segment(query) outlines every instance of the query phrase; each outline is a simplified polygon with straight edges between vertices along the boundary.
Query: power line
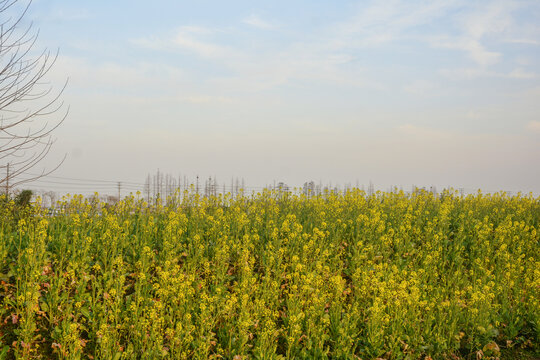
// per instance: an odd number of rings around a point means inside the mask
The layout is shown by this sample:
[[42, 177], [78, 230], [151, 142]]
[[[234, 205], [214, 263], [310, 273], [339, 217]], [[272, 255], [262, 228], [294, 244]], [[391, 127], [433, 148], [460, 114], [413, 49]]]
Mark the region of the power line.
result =
[[65, 182], [59, 181], [45, 180], [39, 179], [32, 182], [33, 183], [55, 184], [57, 184], [69, 186], [91, 186], [108, 187], [112, 187], [116, 186], [115, 184], [101, 183], [88, 183], [90, 182], [85, 183], [81, 183]]
[[[48, 188], [59, 191], [64, 190], [69, 190], [91, 192], [98, 190], [111, 192], [120, 190], [119, 188], [131, 191], [148, 191], [152, 184], [150, 183], [142, 183], [126, 181], [81, 178], [69, 177], [64, 177], [48, 175], [34, 180], [26, 186], [34, 188]], [[241, 188], [244, 192], [257, 191], [261, 191], [265, 189], [276, 188], [271, 186], [241, 186], [232, 184], [229, 188], [231, 193], [237, 193]], [[165, 193], [171, 192], [172, 189], [176, 190], [181, 188], [188, 189], [191, 185], [199, 191], [199, 181], [195, 183], [190, 183], [187, 187], [185, 180], [183, 186], [180, 182], [168, 185], [164, 184], [160, 186], [165, 185]], [[206, 191], [211, 188], [213, 192], [220, 187], [210, 182], [210, 186]], [[38, 176], [41, 174], [25, 173], [23, 175], [34, 176]], [[303, 187], [288, 187], [290, 190], [295, 189], [300, 189]], [[464, 189], [468, 192], [471, 192], [470, 189]], [[226, 187], [223, 187], [225, 193]], [[201, 180], [198, 176], [197, 180]]]
[[[118, 181], [119, 180], [112, 180], [90, 179], [73, 178], [69, 177], [61, 177], [49, 175], [45, 177], [50, 178], [64, 180], [78, 181], [83, 182], [88, 182], [97, 183], [95, 182], [110, 183], [116, 185], [117, 185]], [[124, 181], [120, 181], [124, 184], [126, 184], [139, 185], [144, 186], [144, 184], [135, 182]], [[40, 176], [40, 174], [25, 173], [23, 174], [34, 176]]]

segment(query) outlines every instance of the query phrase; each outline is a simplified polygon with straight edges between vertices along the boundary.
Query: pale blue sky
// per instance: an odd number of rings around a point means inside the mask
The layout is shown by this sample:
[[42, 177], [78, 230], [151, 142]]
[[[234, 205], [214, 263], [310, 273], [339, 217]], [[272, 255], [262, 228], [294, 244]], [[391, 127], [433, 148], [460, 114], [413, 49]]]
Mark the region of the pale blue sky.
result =
[[257, 186], [281, 180], [296, 186], [307, 180], [338, 183], [373, 182], [382, 189], [391, 185], [481, 188], [488, 190], [540, 191], [540, 2], [532, 1], [196, 1], [97, 1], [37, 0], [32, 4], [28, 18], [40, 32], [38, 48], [60, 49], [60, 55], [50, 81], [59, 86], [67, 76], [71, 79], [63, 97], [71, 107], [70, 115], [57, 134], [58, 141], [48, 162], [68, 152], [68, 158], [56, 175], [143, 182], [146, 174], [158, 168], [167, 173], [206, 176], [213, 175], [227, 183], [232, 176], [244, 177], [249, 185]]

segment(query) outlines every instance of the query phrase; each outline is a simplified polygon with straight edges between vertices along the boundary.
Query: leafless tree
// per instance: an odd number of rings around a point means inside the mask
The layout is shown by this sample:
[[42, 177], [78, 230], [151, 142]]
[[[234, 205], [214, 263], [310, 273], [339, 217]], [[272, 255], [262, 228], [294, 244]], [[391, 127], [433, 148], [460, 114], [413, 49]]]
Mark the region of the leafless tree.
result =
[[59, 52], [53, 53], [47, 50], [36, 52], [35, 48], [38, 32], [33, 30], [32, 24], [26, 25], [24, 19], [32, 0], [22, 5], [19, 0], [0, 0], [0, 166], [3, 170], [0, 174], [0, 184], [8, 194], [11, 187], [32, 181], [49, 174], [60, 166], [63, 160], [51, 169], [43, 169], [34, 173], [28, 172], [37, 166], [48, 154], [55, 140], [52, 136], [53, 131], [66, 119], [68, 109], [64, 108], [63, 103], [60, 99], [66, 84], [58, 91], [54, 92], [50, 84], [45, 81], [45, 77], [49, 73], [57, 58]]
[[43, 193], [43, 197], [47, 197], [49, 200], [49, 207], [54, 207], [56, 203], [56, 198], [57, 200], [58, 195], [56, 192], [52, 191], [48, 191]]

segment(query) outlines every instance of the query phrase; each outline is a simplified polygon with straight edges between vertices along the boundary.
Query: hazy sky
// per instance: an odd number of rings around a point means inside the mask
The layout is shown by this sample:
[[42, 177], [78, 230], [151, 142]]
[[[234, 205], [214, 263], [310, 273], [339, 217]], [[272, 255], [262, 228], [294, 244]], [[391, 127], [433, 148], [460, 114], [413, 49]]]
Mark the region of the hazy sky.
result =
[[56, 134], [58, 140], [47, 162], [52, 164], [67, 153], [67, 159], [55, 176], [143, 182], [147, 173], [158, 169], [169, 174], [207, 177], [215, 174], [220, 182], [230, 183], [231, 176], [243, 177], [249, 185], [257, 186], [282, 181], [297, 186], [308, 180], [337, 183], [372, 183], [383, 189], [393, 185], [478, 188], [487, 190], [540, 191], [540, 1], [185, 1], [102, 1], [34, 0], [27, 17], [40, 32], [37, 49], [61, 50], [50, 80], [57, 88], [70, 77], [63, 98], [70, 107], [70, 115]]

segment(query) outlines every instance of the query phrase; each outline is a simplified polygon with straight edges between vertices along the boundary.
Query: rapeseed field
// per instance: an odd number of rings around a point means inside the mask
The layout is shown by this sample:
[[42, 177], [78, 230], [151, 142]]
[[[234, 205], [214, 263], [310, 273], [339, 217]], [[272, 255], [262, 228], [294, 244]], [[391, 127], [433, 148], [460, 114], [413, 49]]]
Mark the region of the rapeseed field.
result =
[[509, 349], [521, 349], [538, 354], [540, 309], [540, 199], [531, 195], [481, 194], [461, 196], [450, 190], [437, 195], [420, 191], [409, 195], [399, 191], [369, 195], [359, 190], [310, 196], [267, 191], [252, 195], [204, 197], [191, 193], [180, 194], [166, 202], [149, 205], [136, 194], [110, 206], [76, 195], [59, 202], [60, 214], [50, 217], [38, 202], [22, 210], [4, 198], [0, 203], [0, 359], [328, 359], [497, 359]]

